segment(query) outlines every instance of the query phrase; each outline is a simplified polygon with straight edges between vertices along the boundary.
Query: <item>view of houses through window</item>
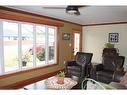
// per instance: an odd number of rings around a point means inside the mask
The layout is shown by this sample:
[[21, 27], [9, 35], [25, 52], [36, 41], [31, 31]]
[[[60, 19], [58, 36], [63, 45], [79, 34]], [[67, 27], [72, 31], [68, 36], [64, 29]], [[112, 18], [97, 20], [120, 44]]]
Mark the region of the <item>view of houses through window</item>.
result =
[[0, 34], [1, 39], [0, 44], [1, 44], [0, 47], [1, 55], [2, 55], [0, 59], [0, 69], [1, 74], [5, 73], [6, 72], [15, 71], [30, 68], [32, 67], [43, 66], [50, 64], [55, 64], [56, 62], [56, 48], [57, 42], [56, 44], [57, 27], [53, 26], [44, 25], [28, 23], [20, 22], [16, 21], [0, 20], [0, 27], [2, 27], [0, 30], [1, 33]]

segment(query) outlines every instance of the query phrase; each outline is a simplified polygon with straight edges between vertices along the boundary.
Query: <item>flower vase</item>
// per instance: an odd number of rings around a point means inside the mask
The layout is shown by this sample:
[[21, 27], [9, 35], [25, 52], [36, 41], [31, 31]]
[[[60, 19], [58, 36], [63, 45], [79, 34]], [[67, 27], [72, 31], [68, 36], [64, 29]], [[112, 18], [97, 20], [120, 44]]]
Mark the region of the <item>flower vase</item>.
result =
[[57, 79], [57, 83], [60, 84], [64, 84], [64, 77], [58, 77]]

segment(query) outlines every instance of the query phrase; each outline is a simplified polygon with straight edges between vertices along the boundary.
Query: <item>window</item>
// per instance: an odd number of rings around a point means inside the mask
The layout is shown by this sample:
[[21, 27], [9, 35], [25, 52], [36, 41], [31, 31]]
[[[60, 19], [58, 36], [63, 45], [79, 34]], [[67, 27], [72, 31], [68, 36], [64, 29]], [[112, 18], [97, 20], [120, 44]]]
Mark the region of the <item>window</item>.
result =
[[0, 73], [3, 74], [7, 72], [13, 72], [19, 70], [31, 68], [35, 67], [44, 66], [51, 64], [56, 64], [56, 57], [57, 53], [56, 49], [57, 43], [56, 44], [57, 34], [57, 27], [54, 26], [42, 25], [37, 24], [20, 22], [16, 21], [0, 20], [0, 53], [1, 51], [0, 58]]

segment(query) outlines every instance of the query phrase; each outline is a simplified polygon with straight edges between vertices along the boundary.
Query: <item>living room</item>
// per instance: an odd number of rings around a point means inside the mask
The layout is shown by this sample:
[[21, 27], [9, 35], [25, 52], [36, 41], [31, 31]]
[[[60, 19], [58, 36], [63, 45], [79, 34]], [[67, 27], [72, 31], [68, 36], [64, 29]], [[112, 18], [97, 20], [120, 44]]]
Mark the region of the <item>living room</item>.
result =
[[[118, 33], [119, 37], [117, 42], [113, 43], [115, 44], [115, 48], [119, 48], [119, 54], [123, 56], [125, 56], [124, 68], [125, 72], [127, 70], [126, 57], [127, 56], [126, 49], [126, 43], [125, 45], [126, 37], [126, 27], [127, 21], [126, 23], [125, 17], [124, 21], [119, 19], [112, 22], [111, 21], [109, 22], [105, 21], [105, 22], [84, 25], [77, 23], [62, 20], [37, 14], [24, 11], [22, 11], [19, 9], [14, 9], [17, 7], [13, 6], [12, 7], [6, 6], [1, 6], [0, 9], [0, 15], [1, 21], [0, 19], [1, 27], [0, 25], [4, 35], [4, 30], [8, 30], [6, 28], [10, 29], [11, 30], [15, 26], [9, 27], [5, 27], [11, 23], [16, 23], [17, 30], [15, 31], [19, 31], [19, 35], [18, 33], [16, 37], [19, 37], [19, 41], [17, 41], [17, 38], [13, 38], [13, 40], [18, 42], [14, 42], [18, 44], [17, 48], [8, 48], [4, 48], [4, 53], [3, 50], [3, 45], [11, 45], [11, 43], [3, 43], [3, 38], [0, 40], [2, 44], [1, 45], [2, 49], [0, 51], [2, 52], [1, 55], [2, 56], [6, 54], [5, 59], [1, 57], [1, 63], [5, 62], [5, 64], [7, 63], [8, 64], [7, 58], [9, 58], [13, 54], [16, 52], [11, 52], [9, 51], [14, 51], [16, 49], [18, 50], [18, 62], [20, 62], [21, 64], [22, 50], [26, 50], [27, 46], [27, 42], [23, 42], [26, 40], [33, 40], [33, 44], [29, 43], [30, 45], [32, 44], [33, 48], [29, 47], [29, 50], [32, 50], [30, 57], [31, 58], [29, 63], [30, 65], [25, 66], [25, 67], [21, 65], [17, 66], [16, 71], [14, 68], [11, 72], [11, 69], [6, 68], [6, 65], [1, 64], [0, 88], [3, 89], [16, 89], [35, 82], [38, 81], [45, 79], [54, 75], [59, 71], [64, 69], [65, 61], [70, 60], [72, 60], [74, 52], [73, 54], [72, 52], [73, 48], [72, 47], [74, 43], [71, 41], [73, 41], [72, 37], [73, 33], [78, 33], [82, 36], [82, 40], [80, 42], [79, 47], [81, 47], [77, 49], [84, 51], [82, 52], [86, 52], [93, 53], [92, 62], [93, 63], [102, 63], [102, 52], [105, 44], [108, 43], [109, 37], [109, 33]], [[38, 49], [39, 48], [36, 48], [37, 45], [42, 46], [42, 41], [40, 45], [40, 39], [32, 39], [32, 37], [39, 38], [40, 36], [39, 37], [40, 32], [37, 33], [39, 34], [33, 33], [34, 36], [29, 35], [29, 38], [26, 37], [24, 32], [22, 31], [27, 31], [29, 34], [29, 32], [34, 30], [39, 31], [44, 28], [39, 26], [41, 24], [45, 26], [45, 30], [43, 31], [53, 31], [54, 35], [56, 35], [56, 39], [55, 40], [55, 36], [53, 40], [48, 39], [48, 40], [54, 51], [53, 54], [53, 58], [51, 55], [51, 61], [49, 56], [48, 59], [43, 59], [50, 61], [51, 64], [46, 65], [48, 64], [47, 63], [43, 65], [42, 60], [38, 61], [37, 62], [35, 57]], [[120, 13], [124, 13], [126, 12], [122, 10], [127, 7], [126, 6], [122, 7], [117, 6], [113, 8], [117, 10], [119, 9], [123, 11]], [[30, 27], [24, 26], [26, 28], [22, 28], [24, 24], [28, 24], [32, 25], [33, 29], [29, 30]], [[20, 37], [20, 34], [25, 35], [22, 37]], [[32, 61], [35, 64], [31, 65]], [[56, 34], [55, 33], [55, 31], [59, 31]], [[48, 48], [47, 44], [45, 44], [45, 48], [47, 46]], [[89, 8], [93, 6], [88, 6], [88, 8]], [[11, 37], [7, 39], [11, 40]], [[2, 69], [2, 67], [5, 67], [5, 69]], [[43, 33], [42, 36], [40, 37], [43, 37]], [[111, 9], [110, 10], [112, 13]], [[45, 43], [47, 42], [46, 40]], [[19, 47], [21, 46], [22, 48]], [[5, 52], [8, 51], [7, 53]], [[9, 70], [10, 72], [7, 71]]]

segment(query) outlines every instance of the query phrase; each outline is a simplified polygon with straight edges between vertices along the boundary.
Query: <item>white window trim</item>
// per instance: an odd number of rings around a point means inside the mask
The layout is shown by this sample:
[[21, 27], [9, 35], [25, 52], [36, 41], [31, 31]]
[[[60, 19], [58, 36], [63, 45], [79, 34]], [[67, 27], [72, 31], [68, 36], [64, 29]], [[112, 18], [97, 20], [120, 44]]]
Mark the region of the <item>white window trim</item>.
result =
[[5, 73], [4, 70], [5, 72], [4, 67], [4, 63], [3, 65], [4, 61], [4, 54], [3, 41], [3, 35], [2, 37], [3, 33], [2, 30], [3, 32], [3, 27], [2, 20], [0, 20], [0, 74], [4, 74]]
[[33, 26], [33, 30], [34, 32], [35, 31], [34, 33], [33, 31], [33, 63], [33, 67], [36, 67], [37, 66], [36, 61], [36, 51], [35, 50], [36, 46], [36, 25]]
[[18, 44], [18, 57], [19, 69], [20, 71], [22, 68], [22, 64], [21, 66], [22, 62], [22, 47], [19, 46], [22, 46], [22, 39], [21, 41], [22, 37], [21, 28], [21, 24], [22, 23], [18, 22], [18, 39], [19, 37]]
[[55, 47], [54, 53], [55, 55], [54, 56], [55, 60], [54, 58], [55, 63], [54, 61], [55, 64], [57, 61], [57, 49], [56, 51], [57, 47], [57, 30], [58, 32], [57, 28], [53, 30], [55, 30], [55, 36], [54, 34], [55, 38], [55, 42], [54, 40], [55, 44], [54, 42], [55, 46], [54, 49]]
[[49, 44], [48, 41], [48, 34], [49, 30], [48, 32], [48, 27], [44, 27], [46, 28], [46, 37], [45, 44], [46, 42], [45, 49], [45, 56], [46, 54], [45, 58], [46, 60], [45, 61], [47, 65], [48, 63], [48, 58], [49, 60], [48, 51], [49, 53], [48, 44]]

